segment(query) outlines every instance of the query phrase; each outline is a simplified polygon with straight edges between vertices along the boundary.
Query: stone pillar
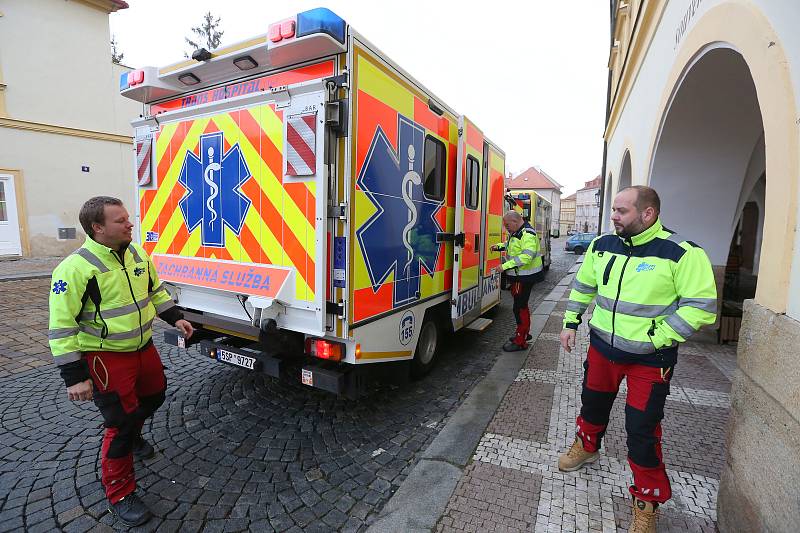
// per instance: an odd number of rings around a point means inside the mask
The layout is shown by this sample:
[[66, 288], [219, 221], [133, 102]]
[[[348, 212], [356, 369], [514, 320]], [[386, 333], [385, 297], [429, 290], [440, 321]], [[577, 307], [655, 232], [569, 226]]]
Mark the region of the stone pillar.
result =
[[721, 475], [717, 508], [719, 529], [722, 533], [748, 531], [797, 531], [800, 523], [800, 393], [800, 321], [778, 314], [748, 299], [746, 303], [738, 349], [738, 367], [731, 391], [731, 411], [727, 439], [727, 459]]

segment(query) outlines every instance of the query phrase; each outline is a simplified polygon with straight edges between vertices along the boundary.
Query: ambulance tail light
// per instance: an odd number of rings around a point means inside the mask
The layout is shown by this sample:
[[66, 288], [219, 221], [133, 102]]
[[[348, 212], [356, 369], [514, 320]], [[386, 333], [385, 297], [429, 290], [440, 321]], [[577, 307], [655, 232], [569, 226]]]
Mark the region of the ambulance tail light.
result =
[[297, 14], [297, 23], [296, 36], [301, 37], [316, 33], [326, 33], [344, 45], [346, 26], [345, 21], [327, 8], [316, 8], [311, 10]]
[[305, 342], [305, 353], [308, 355], [319, 358], [338, 362], [342, 360], [345, 354], [345, 346], [341, 343], [329, 341], [324, 339], [312, 338], [307, 338]]

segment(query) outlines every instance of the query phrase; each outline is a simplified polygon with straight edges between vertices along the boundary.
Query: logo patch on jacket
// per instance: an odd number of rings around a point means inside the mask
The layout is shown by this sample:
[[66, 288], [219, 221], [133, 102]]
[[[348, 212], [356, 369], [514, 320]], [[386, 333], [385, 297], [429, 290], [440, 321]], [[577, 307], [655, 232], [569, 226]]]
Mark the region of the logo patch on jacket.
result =
[[138, 277], [142, 274], [144, 273], [145, 269], [142, 267], [136, 267], [134, 270], [134, 274]]
[[645, 262], [641, 262], [636, 268], [636, 272], [649, 271], [653, 271], [656, 267], [657, 266], [653, 264], [649, 264]]
[[65, 281], [61, 280], [57, 280], [59, 281], [54, 282], [52, 292], [56, 294], [61, 294], [66, 292], [67, 290], [67, 285], [68, 285]]

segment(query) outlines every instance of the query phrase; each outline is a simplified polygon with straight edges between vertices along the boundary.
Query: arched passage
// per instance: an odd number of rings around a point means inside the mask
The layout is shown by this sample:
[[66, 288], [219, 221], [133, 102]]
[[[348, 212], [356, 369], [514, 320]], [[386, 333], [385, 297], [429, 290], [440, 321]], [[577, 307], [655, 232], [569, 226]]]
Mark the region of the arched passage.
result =
[[744, 300], [755, 296], [758, 261], [755, 251], [762, 238], [765, 184], [764, 131], [759, 101], [750, 71], [742, 55], [729, 47], [715, 46], [702, 51], [688, 67], [666, 112], [651, 165], [650, 185], [658, 191], [662, 201], [662, 222], [669, 228], [696, 242], [706, 250], [715, 269], [722, 306], [721, 334], [724, 340], [735, 340]]

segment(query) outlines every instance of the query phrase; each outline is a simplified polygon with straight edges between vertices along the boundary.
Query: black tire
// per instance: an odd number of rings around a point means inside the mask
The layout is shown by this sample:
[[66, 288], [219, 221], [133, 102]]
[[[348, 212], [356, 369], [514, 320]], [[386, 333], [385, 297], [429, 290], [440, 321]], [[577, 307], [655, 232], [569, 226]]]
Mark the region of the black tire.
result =
[[577, 255], [581, 255], [585, 252], [584, 251], [583, 247], [579, 246], [576, 246], [574, 249], [574, 253]]
[[441, 339], [442, 332], [436, 320], [429, 315], [426, 315], [421, 328], [414, 356], [411, 367], [411, 374], [413, 378], [418, 378], [428, 374], [435, 364], [436, 357]]

